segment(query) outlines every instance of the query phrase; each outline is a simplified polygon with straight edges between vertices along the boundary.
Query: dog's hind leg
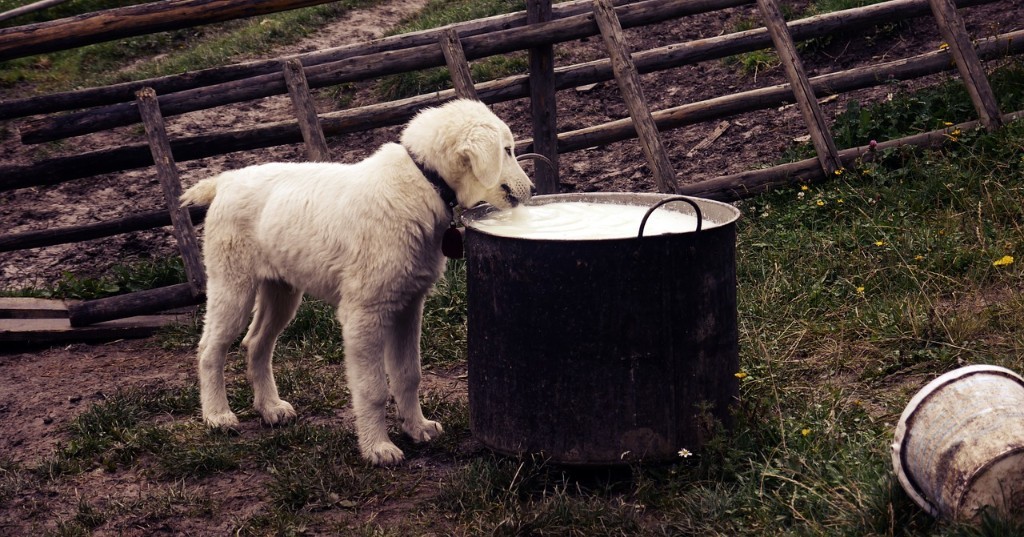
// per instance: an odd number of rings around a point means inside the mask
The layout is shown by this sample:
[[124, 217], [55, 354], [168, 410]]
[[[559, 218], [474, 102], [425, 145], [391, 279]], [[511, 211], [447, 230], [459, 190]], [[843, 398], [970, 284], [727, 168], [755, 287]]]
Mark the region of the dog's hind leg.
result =
[[207, 285], [207, 311], [205, 317], [203, 334], [199, 343], [198, 373], [200, 384], [200, 396], [203, 419], [209, 426], [232, 428], [238, 426], [238, 419], [230, 410], [226, 394], [224, 371], [227, 352], [243, 326], [252, 307], [255, 293], [250, 284], [244, 281], [230, 282], [211, 276]]
[[443, 429], [440, 423], [426, 419], [422, 412], [419, 397], [419, 387], [421, 379], [420, 344], [422, 313], [425, 297], [421, 296], [411, 301], [404, 310], [397, 313], [391, 326], [385, 329], [391, 333], [385, 336], [385, 367], [390, 380], [391, 392], [397, 405], [399, 414], [403, 421], [402, 428], [416, 442], [430, 441], [441, 434]]
[[362, 456], [371, 463], [377, 465], [390, 465], [400, 463], [404, 458], [404, 453], [388, 439], [385, 417], [388, 392], [384, 363], [381, 354], [384, 349], [383, 327], [391, 321], [383, 317], [381, 312], [343, 305], [338, 309], [338, 318], [343, 328], [346, 375], [352, 396], [352, 402], [356, 423], [356, 429]]
[[291, 404], [280, 399], [273, 374], [272, 358], [277, 338], [294, 316], [302, 297], [302, 292], [285, 283], [277, 281], [263, 281], [259, 285], [253, 319], [243, 342], [247, 349], [247, 373], [254, 391], [254, 407], [266, 423], [273, 425], [285, 423], [294, 418], [296, 414]]

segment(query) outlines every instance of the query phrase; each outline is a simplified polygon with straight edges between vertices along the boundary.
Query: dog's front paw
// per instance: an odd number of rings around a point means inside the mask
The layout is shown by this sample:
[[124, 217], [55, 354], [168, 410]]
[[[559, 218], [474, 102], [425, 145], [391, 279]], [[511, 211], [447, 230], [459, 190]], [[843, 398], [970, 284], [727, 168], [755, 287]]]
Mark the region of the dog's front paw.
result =
[[226, 412], [204, 414], [203, 419], [207, 426], [218, 429], [237, 429], [239, 425], [239, 421], [234, 413], [230, 411], [224, 411]]
[[404, 453], [395, 445], [389, 441], [376, 444], [368, 448], [361, 450], [363, 458], [375, 466], [391, 466], [396, 465], [404, 460]]
[[264, 422], [269, 425], [282, 425], [294, 420], [297, 415], [292, 405], [286, 401], [280, 399], [275, 402], [259, 405], [256, 409], [261, 416]]
[[443, 426], [438, 422], [424, 419], [418, 423], [411, 423], [407, 422], [403, 423], [403, 429], [410, 438], [417, 442], [427, 442], [439, 437], [443, 432]]

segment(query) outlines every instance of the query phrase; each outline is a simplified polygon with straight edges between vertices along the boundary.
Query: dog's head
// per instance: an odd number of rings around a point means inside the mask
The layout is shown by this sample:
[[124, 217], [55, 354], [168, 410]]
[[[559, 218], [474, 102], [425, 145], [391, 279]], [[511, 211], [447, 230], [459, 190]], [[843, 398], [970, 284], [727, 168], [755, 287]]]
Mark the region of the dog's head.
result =
[[514, 138], [509, 127], [484, 104], [478, 101], [459, 99], [438, 107], [423, 110], [409, 122], [401, 136], [401, 143], [426, 166], [437, 171], [455, 192], [460, 204], [469, 208], [485, 201], [499, 208], [511, 208], [530, 198], [535, 191], [534, 185], [516, 160]]

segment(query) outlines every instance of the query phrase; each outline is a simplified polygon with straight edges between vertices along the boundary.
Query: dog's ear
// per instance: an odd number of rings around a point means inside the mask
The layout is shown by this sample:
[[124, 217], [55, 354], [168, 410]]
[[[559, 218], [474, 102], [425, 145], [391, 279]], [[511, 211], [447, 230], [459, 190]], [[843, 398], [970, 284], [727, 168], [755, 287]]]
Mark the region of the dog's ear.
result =
[[476, 178], [484, 187], [489, 188], [496, 186], [500, 180], [503, 162], [503, 150], [498, 130], [488, 125], [478, 125], [465, 137], [458, 151], [459, 156], [468, 166]]

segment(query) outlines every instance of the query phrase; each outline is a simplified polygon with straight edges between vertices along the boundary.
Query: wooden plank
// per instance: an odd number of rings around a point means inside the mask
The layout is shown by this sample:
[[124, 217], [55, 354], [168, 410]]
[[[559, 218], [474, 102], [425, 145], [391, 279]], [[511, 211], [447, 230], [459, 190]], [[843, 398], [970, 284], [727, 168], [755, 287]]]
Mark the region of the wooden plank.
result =
[[282, 68], [287, 87], [294, 106], [299, 128], [307, 148], [307, 154], [310, 161], [317, 162], [331, 162], [330, 153], [310, 92], [307, 80], [300, 60], [293, 58], [283, 62]]
[[730, 126], [730, 122], [726, 121], [721, 121], [719, 125], [700, 142], [694, 146], [691, 150], [688, 151], [686, 155], [688, 158], [693, 156], [696, 152], [701, 151], [711, 146]]
[[185, 272], [196, 296], [201, 295], [205, 290], [206, 278], [197, 237], [187, 208], [181, 206], [180, 198], [182, 190], [180, 181], [167, 136], [165, 125], [160, 110], [155, 91], [150, 88], [144, 88], [137, 93], [137, 102], [143, 120], [153, 159], [157, 169], [157, 175], [161, 184], [179, 250], [183, 258]]
[[793, 91], [798, 106], [809, 130], [812, 142], [816, 150], [823, 169], [827, 175], [843, 167], [838, 157], [838, 151], [829, 131], [827, 123], [818, 103], [782, 14], [774, 0], [758, 0], [758, 6]]
[[63, 300], [59, 300], [25, 297], [0, 297], [0, 319], [43, 319], [68, 318], [67, 304]]
[[677, 188], [675, 173], [642, 92], [639, 76], [625, 42], [620, 23], [609, 0], [594, 0], [594, 15], [600, 29], [603, 40], [611, 58], [613, 71], [639, 137], [644, 154], [651, 169], [660, 192], [676, 192]]
[[183, 283], [160, 288], [86, 301], [76, 304], [69, 304], [68, 308], [71, 327], [81, 327], [115, 319], [146, 314], [199, 304], [206, 298], [203, 296], [197, 296], [192, 285], [188, 283]]
[[478, 100], [478, 99], [469, 64], [466, 58], [459, 36], [453, 28], [449, 28], [438, 37], [439, 43], [454, 86], [456, 97], [467, 99]]
[[957, 11], [956, 6], [952, 0], [929, 0], [933, 14], [937, 21], [940, 32], [954, 58], [962, 79], [983, 124], [988, 131], [992, 131], [1002, 126], [1001, 117], [995, 96], [973, 44], [968, 34], [963, 20]]
[[151, 336], [160, 329], [175, 323], [190, 322], [190, 316], [185, 314], [165, 314], [167, 315], [137, 316], [95, 324], [87, 327], [73, 328], [67, 318], [4, 319], [0, 319], [0, 342], [27, 344], [45, 344], [92, 341], [106, 341], [120, 339], [142, 338]]
[[[534, 181], [538, 194], [553, 194], [559, 191], [557, 136], [557, 107], [555, 82], [553, 45], [547, 44], [528, 49], [529, 67], [529, 82], [533, 140], [531, 152], [541, 154], [550, 160], [553, 166], [534, 165]], [[527, 20], [529, 24], [537, 24], [549, 21], [552, 17], [552, 0], [527, 0]]]

